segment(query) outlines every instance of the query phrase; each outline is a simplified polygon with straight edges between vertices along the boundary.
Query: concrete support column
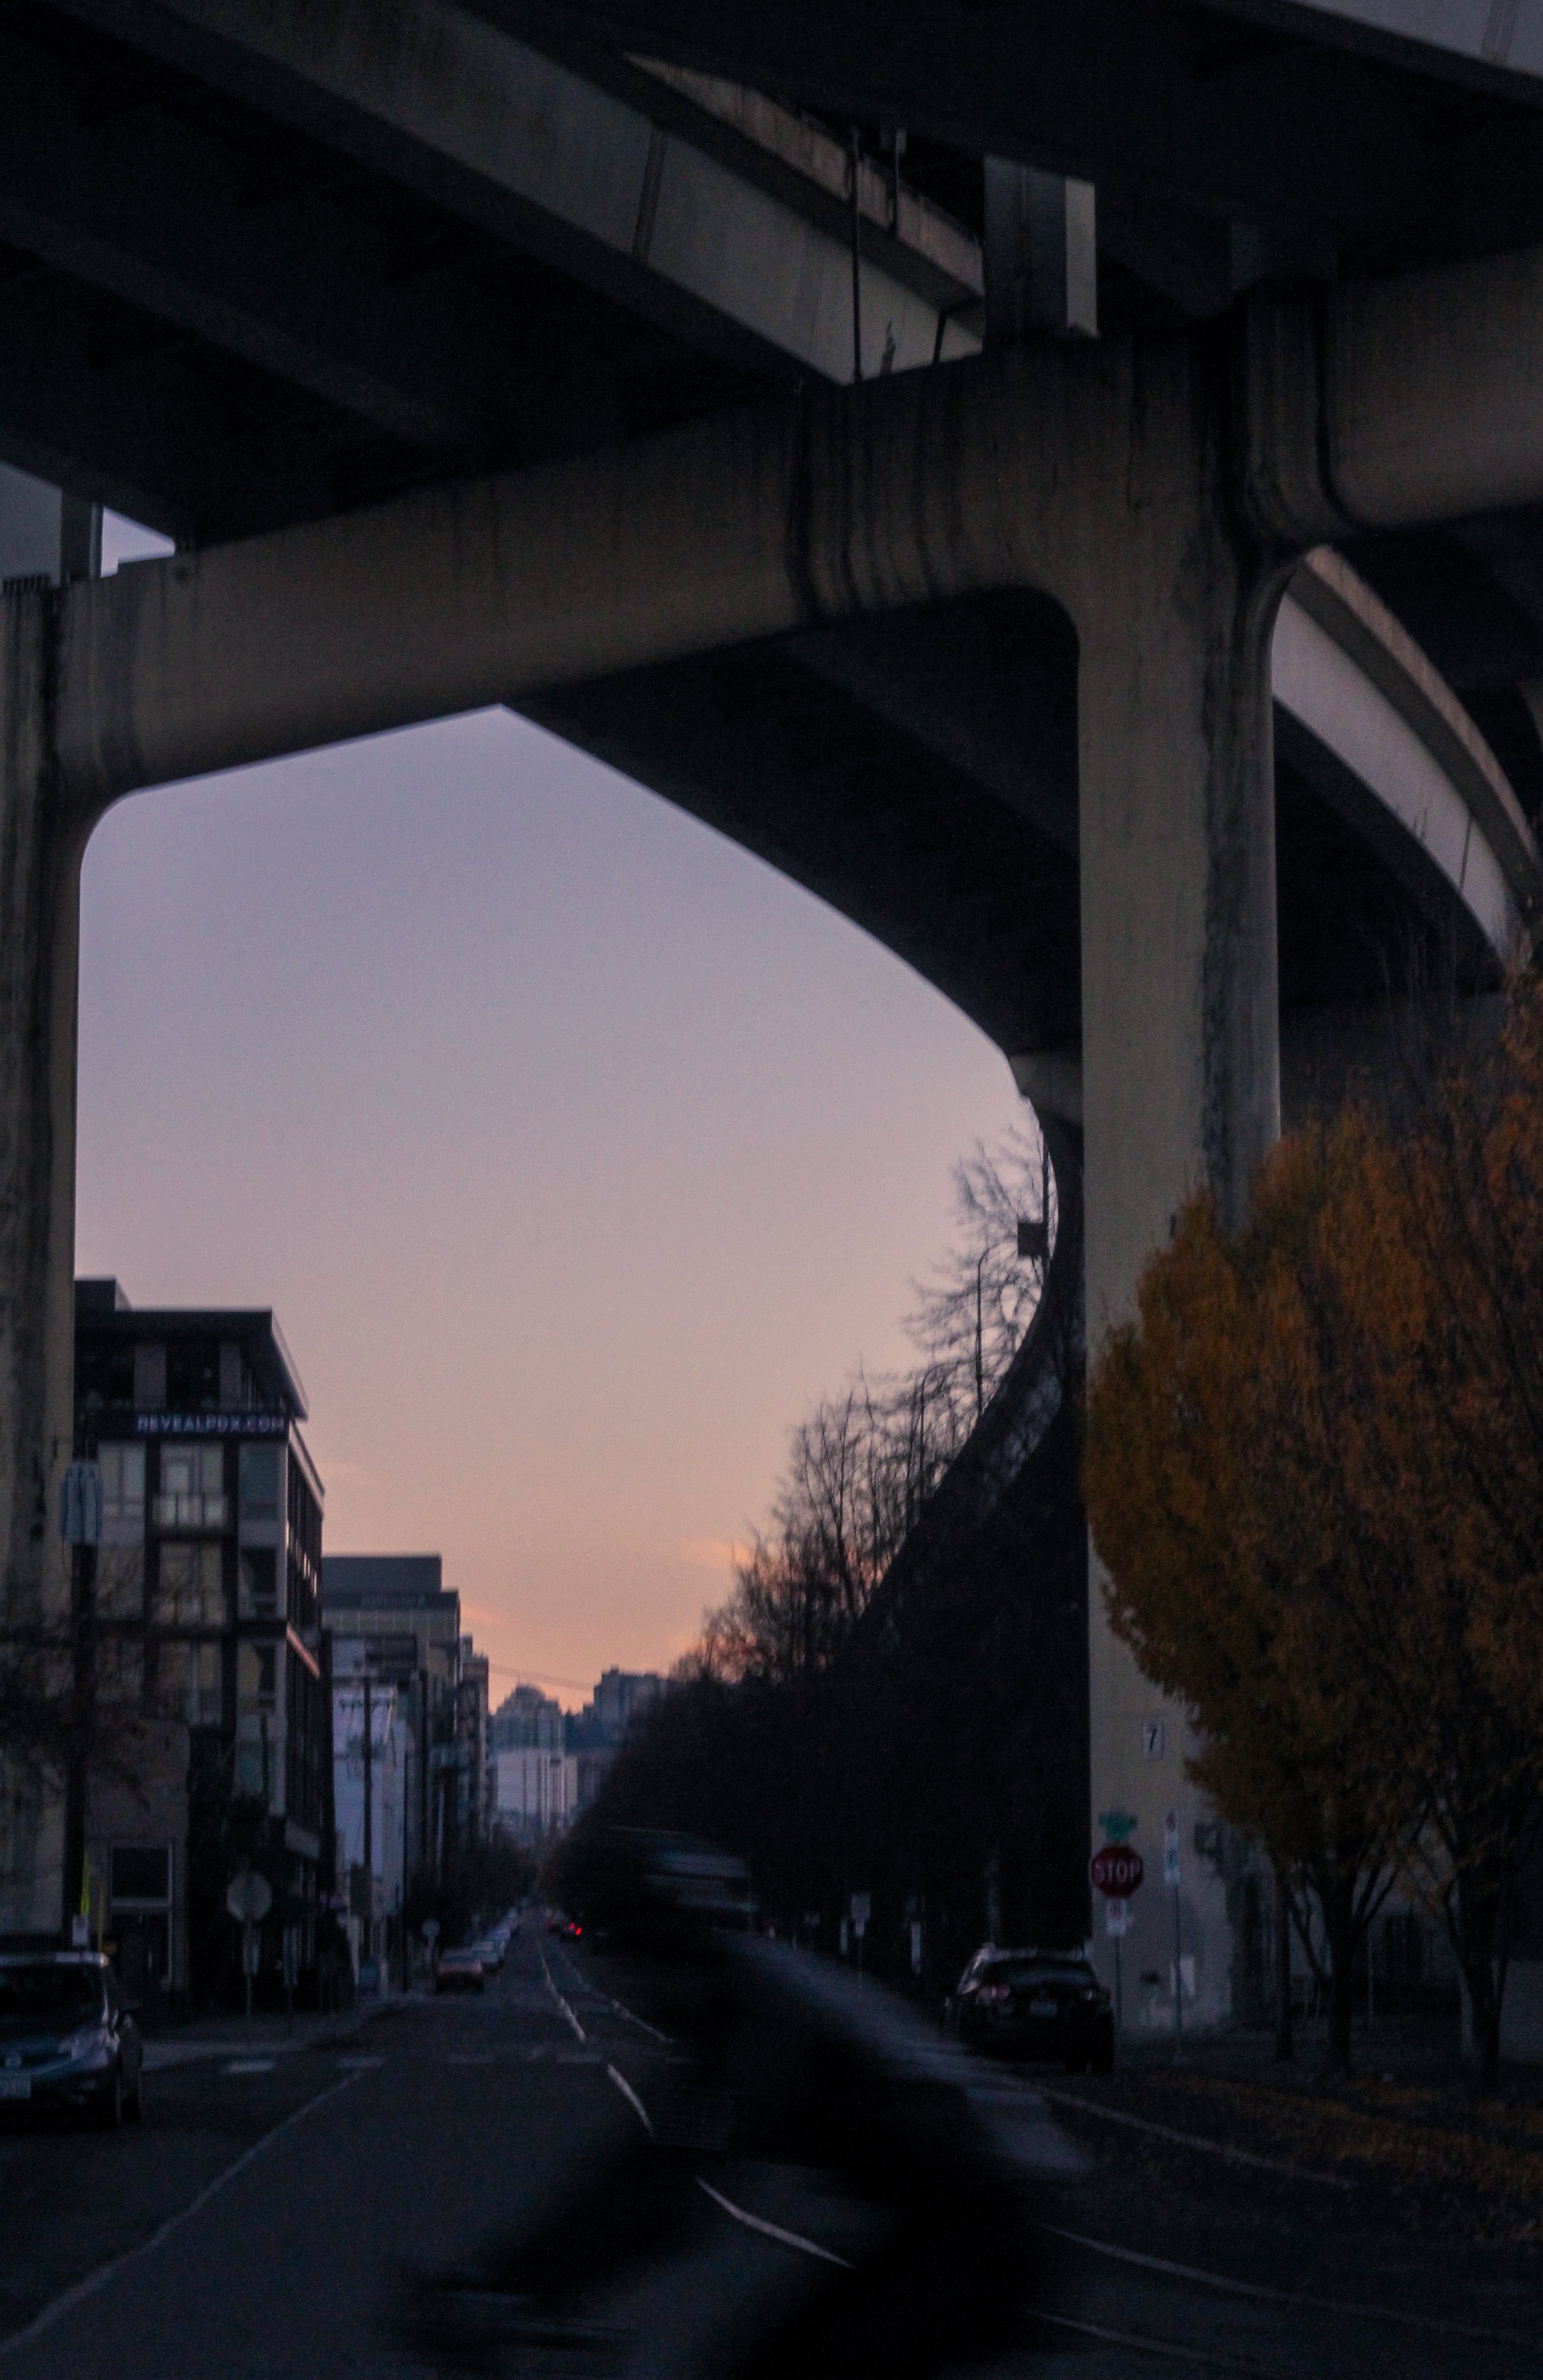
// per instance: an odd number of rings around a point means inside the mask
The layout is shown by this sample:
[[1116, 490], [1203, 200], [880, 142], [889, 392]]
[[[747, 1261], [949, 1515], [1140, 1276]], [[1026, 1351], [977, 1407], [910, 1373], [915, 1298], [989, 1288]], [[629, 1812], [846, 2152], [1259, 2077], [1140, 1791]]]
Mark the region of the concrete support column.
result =
[[0, 1618], [5, 1660], [0, 1694], [16, 1682], [25, 1706], [11, 1712], [11, 1749], [0, 1743], [0, 1935], [56, 1935], [62, 1920], [65, 1779], [55, 1761], [28, 1757], [17, 1739], [34, 1732], [43, 1756], [70, 1690], [70, 1571], [55, 1521], [58, 1481], [72, 1450], [74, 1200], [79, 874], [86, 832], [67, 810], [53, 748], [58, 597], [44, 586], [7, 593], [0, 602]]
[[[1270, 646], [1282, 571], [1231, 514], [1221, 465], [1221, 411], [1193, 355], [1187, 368], [1133, 390], [1123, 472], [1108, 474], [1088, 560], [1069, 597], [1079, 636], [1079, 794], [1083, 985], [1082, 1110], [1085, 1124], [1087, 1323], [1090, 1358], [1109, 1328], [1129, 1317], [1139, 1272], [1188, 1193], [1209, 1184], [1229, 1221], [1243, 1219], [1253, 1170], [1279, 1131], [1278, 998]], [[1224, 1879], [1196, 1841], [1218, 1842], [1208, 1803], [1183, 1779], [1185, 1728], [1107, 1629], [1096, 1560], [1090, 1587], [1090, 1735], [1093, 1844], [1103, 1840], [1102, 1813], [1124, 1814], [1147, 1867], [1124, 1955], [1125, 2023], [1172, 2026], [1175, 1896], [1163, 1883], [1165, 1821], [1173, 1814], [1181, 1864], [1179, 1947], [1188, 2021], [1213, 2022], [1230, 2010], [1232, 1943]], [[1100, 1965], [1113, 1970], [1100, 1897], [1095, 1894]]]

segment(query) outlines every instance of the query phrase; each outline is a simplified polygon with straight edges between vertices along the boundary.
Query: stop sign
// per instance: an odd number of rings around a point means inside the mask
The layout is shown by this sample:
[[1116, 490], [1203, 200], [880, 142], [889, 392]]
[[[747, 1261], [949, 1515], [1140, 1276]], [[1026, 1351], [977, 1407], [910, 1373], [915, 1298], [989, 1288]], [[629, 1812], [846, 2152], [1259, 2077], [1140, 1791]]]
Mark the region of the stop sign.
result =
[[1131, 1847], [1106, 1843], [1094, 1854], [1090, 1863], [1090, 1879], [1100, 1892], [1112, 1898], [1127, 1898], [1139, 1888], [1144, 1877], [1144, 1864], [1139, 1853]]

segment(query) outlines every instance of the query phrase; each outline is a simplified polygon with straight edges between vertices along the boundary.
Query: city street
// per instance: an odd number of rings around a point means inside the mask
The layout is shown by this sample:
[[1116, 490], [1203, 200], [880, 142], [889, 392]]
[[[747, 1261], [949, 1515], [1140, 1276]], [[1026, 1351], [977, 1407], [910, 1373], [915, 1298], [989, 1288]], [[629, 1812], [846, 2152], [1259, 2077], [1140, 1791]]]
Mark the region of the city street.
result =
[[[113, 2136], [34, 2128], [1, 2138], [3, 2380], [261, 2380], [455, 2370], [698, 2373], [736, 2368], [738, 2350], [881, 2251], [876, 2211], [809, 2168], [669, 2131], [685, 2066], [681, 2052], [600, 1987], [618, 1978], [528, 1930], [484, 1996], [399, 2003], [343, 2039], [162, 2062], [148, 2077], [144, 2123]], [[1350, 2202], [1291, 2180], [1184, 2157], [1158, 2173], [1144, 2143], [1072, 2117], [1079, 2144], [1021, 2078], [983, 2069], [981, 2099], [1036, 2168], [1023, 2251], [1035, 2307], [1021, 2345], [1000, 2368], [1100, 2380], [1157, 2371], [1480, 2380], [1537, 2368], [1532, 2252], [1456, 2250], [1376, 2237]], [[564, 2319], [531, 2321], [507, 2261], [510, 2243], [566, 2206]], [[674, 2159], [671, 2198], [617, 2200], [640, 2151]], [[626, 2221], [642, 2256], [609, 2263]]]

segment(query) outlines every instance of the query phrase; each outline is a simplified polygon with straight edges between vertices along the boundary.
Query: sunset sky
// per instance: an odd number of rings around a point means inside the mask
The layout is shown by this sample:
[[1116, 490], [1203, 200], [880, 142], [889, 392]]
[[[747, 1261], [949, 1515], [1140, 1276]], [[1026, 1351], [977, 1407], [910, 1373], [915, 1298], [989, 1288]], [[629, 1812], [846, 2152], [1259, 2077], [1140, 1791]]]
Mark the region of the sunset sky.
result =
[[[729, 1584], [731, 1548], [766, 1512], [790, 1424], [860, 1359], [877, 1370], [903, 1362], [909, 1285], [947, 1242], [954, 1159], [1023, 1114], [1003, 1060], [960, 1014], [862, 933], [712, 832], [522, 722], [493, 712], [124, 801], [89, 848], [83, 898], [78, 1271], [116, 1274], [135, 1303], [273, 1305], [306, 1384], [330, 1550], [440, 1550], [501, 1694], [517, 1673], [543, 1679], [571, 1706], [603, 1666], [656, 1667], [674, 1659]], [[154, 542], [111, 524], [107, 563]]]

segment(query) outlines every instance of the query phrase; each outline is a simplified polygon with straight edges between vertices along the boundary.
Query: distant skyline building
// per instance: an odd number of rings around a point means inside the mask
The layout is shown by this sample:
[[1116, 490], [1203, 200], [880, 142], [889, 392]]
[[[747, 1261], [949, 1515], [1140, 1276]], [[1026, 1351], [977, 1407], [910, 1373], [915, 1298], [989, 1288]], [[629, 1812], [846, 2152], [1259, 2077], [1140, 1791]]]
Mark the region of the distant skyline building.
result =
[[[405, 1889], [419, 1874], [441, 1876], [460, 1847], [480, 1837], [490, 1822], [488, 1663], [462, 1631], [459, 1593], [443, 1585], [442, 1556], [435, 1554], [328, 1554], [322, 1569], [322, 1613], [333, 1640], [334, 1669], [339, 1680], [371, 1678], [372, 1691], [395, 1694], [403, 1774], [401, 1829]], [[376, 1878], [383, 1882], [383, 1847], [372, 1846]]]
[[589, 1702], [577, 1714], [564, 1714], [559, 1704], [530, 1682], [517, 1685], [494, 1712], [492, 1723], [496, 1821], [524, 1842], [534, 1843], [545, 1833], [566, 1827], [594, 1802], [631, 1726], [667, 1691], [668, 1680], [659, 1672], [629, 1672], [614, 1668], [603, 1671]]

